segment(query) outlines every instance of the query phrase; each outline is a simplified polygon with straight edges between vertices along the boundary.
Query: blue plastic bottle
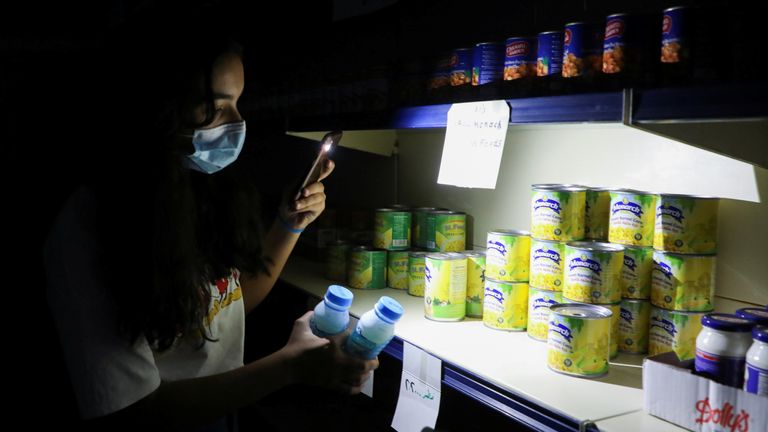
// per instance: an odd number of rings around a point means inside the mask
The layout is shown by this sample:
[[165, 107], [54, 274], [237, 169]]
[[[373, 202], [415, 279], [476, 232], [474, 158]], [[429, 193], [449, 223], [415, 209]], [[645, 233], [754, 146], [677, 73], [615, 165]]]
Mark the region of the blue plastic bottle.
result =
[[353, 295], [351, 291], [344, 287], [339, 285], [330, 285], [322, 301], [318, 303], [314, 310], [314, 314], [310, 320], [310, 327], [313, 333], [320, 337], [331, 337], [339, 334], [345, 331], [349, 322], [349, 313], [348, 311], [353, 299]]
[[355, 329], [350, 335], [345, 344], [345, 350], [350, 354], [365, 359], [372, 359], [376, 357], [390, 341], [394, 335], [394, 328], [395, 324], [401, 317], [404, 311], [401, 305], [395, 300], [386, 296], [382, 296], [373, 308], [362, 315]]

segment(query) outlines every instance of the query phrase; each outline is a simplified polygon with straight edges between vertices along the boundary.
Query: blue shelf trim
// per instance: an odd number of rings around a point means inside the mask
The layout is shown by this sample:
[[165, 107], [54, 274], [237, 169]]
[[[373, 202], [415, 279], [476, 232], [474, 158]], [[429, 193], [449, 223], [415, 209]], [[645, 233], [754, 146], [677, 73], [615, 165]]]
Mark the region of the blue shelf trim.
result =
[[633, 122], [672, 121], [721, 120], [752, 118], [768, 118], [768, 83], [755, 83], [750, 85], [734, 85], [714, 87], [669, 88], [663, 89], [634, 90], [634, 107]]
[[[511, 115], [510, 124], [550, 123], [597, 122], [619, 122], [622, 118], [622, 92], [617, 92], [573, 95], [511, 99], [506, 100], [511, 108]], [[441, 128], [446, 126], [448, 112], [450, 104], [424, 106], [403, 108], [395, 112], [390, 127], [399, 129], [420, 128]]]
[[[579, 422], [548, 410], [486, 382], [482, 379], [463, 369], [447, 362], [443, 361], [443, 374], [442, 383], [447, 386], [465, 395], [506, 416], [535, 430], [546, 431], [579, 431]], [[395, 336], [385, 348], [383, 352], [402, 362], [403, 358], [403, 341]], [[596, 427], [590, 426], [586, 431], [597, 431]]]

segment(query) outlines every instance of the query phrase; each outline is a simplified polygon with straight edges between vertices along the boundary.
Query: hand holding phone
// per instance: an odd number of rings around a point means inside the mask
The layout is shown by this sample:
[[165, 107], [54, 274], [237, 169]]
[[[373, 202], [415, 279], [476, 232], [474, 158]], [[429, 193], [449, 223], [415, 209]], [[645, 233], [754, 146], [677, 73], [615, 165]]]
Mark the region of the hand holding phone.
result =
[[301, 196], [302, 190], [308, 185], [319, 181], [322, 172], [329, 155], [339, 142], [342, 136], [342, 131], [333, 131], [327, 133], [320, 142], [321, 142], [320, 150], [304, 180], [294, 196], [294, 200], [298, 200]]

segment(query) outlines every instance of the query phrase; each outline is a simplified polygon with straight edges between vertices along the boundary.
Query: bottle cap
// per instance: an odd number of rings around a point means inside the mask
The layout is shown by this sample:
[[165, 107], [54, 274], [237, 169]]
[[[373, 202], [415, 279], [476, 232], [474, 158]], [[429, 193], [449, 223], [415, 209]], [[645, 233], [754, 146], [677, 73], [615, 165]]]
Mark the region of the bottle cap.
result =
[[713, 329], [734, 332], [749, 332], [755, 324], [747, 319], [741, 318], [734, 314], [718, 313], [705, 314], [701, 319], [702, 325]]
[[345, 287], [338, 285], [330, 285], [325, 295], [325, 300], [335, 306], [342, 308], [348, 308], [351, 304], [353, 300], [353, 293]]
[[382, 296], [376, 304], [374, 308], [376, 313], [383, 319], [392, 323], [400, 319], [404, 312], [403, 308], [397, 301], [390, 297], [386, 296]]
[[757, 326], [752, 330], [752, 335], [753, 339], [758, 340], [758, 341], [768, 343], [768, 327], [764, 326]]
[[764, 326], [768, 326], [768, 310], [763, 309], [756, 307], [749, 307], [736, 310], [736, 315], [742, 318], [748, 319], [758, 325]]

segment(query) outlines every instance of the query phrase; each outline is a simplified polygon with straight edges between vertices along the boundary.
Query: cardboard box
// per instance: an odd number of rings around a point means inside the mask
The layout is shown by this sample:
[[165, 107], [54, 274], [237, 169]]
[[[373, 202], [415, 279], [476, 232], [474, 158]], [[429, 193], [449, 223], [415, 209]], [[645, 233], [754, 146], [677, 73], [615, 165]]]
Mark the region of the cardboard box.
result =
[[740, 389], [719, 384], [711, 380], [693, 373], [693, 360], [679, 361], [675, 353], [670, 352], [646, 358], [643, 365], [644, 410], [650, 414], [691, 430], [713, 432], [768, 432], [768, 398], [745, 392]]

